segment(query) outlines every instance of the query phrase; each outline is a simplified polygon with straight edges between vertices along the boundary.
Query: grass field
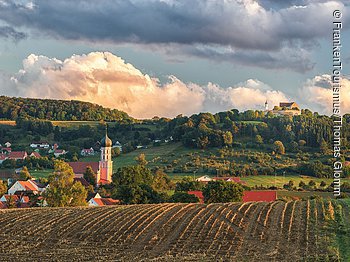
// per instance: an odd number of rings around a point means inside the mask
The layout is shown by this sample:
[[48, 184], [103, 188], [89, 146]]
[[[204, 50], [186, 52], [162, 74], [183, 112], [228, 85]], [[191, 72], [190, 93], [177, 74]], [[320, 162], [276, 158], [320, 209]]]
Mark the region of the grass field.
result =
[[[261, 202], [214, 204], [159, 204], [79, 208], [45, 208], [0, 210], [0, 224], [1, 232], [0, 253], [1, 261], [150, 261], [260, 261], [348, 261], [350, 235], [348, 234], [350, 227], [350, 202], [331, 200], [311, 200], [309, 201], [278, 201], [269, 203]], [[343, 229], [338, 229], [341, 224]]]

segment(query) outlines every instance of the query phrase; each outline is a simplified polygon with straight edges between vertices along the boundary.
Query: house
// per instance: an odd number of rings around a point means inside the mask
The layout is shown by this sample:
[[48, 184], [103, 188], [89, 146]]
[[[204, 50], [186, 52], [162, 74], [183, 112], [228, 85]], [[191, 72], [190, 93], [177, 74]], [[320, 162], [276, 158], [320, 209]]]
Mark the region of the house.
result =
[[4, 153], [11, 153], [12, 151], [13, 150], [9, 147], [4, 147], [0, 150]]
[[202, 176], [196, 179], [196, 181], [203, 182], [204, 183], [208, 183], [208, 182], [213, 180], [213, 179], [206, 175], [204, 176]]
[[26, 181], [17, 181], [8, 189], [8, 193], [9, 195], [13, 195], [17, 192], [18, 194], [18, 192], [38, 194], [44, 191], [45, 191], [46, 187], [45, 186], [38, 183], [37, 181], [33, 180], [28, 180]]
[[111, 198], [102, 198], [98, 193], [93, 197], [95, 198], [91, 198], [88, 202], [88, 205], [91, 206], [100, 206], [115, 205], [120, 204], [120, 200], [115, 200]]
[[13, 152], [9, 153], [8, 158], [9, 159], [19, 160], [23, 160], [28, 157], [28, 155], [26, 151], [11, 151]]
[[119, 148], [120, 152], [122, 152], [122, 144], [118, 141], [116, 141], [114, 145], [113, 144], [112, 148]]
[[84, 156], [90, 156], [95, 154], [95, 152], [93, 148], [92, 147], [88, 149], [82, 149], [81, 151], [81, 155]]
[[255, 202], [259, 201], [266, 202], [272, 202], [277, 200], [277, 191], [270, 191], [262, 190], [260, 191], [244, 191], [243, 194], [243, 202]]
[[97, 162], [68, 162], [68, 163], [72, 168], [76, 178], [83, 178], [85, 172], [87, 168], [88, 167], [90, 166], [95, 174], [97, 174], [100, 172], [99, 167], [99, 163]]
[[9, 201], [11, 197], [16, 203], [28, 203], [30, 202], [30, 198], [27, 196], [22, 196], [6, 194], [4, 195], [0, 198], [0, 202], [5, 202], [5, 203]]
[[28, 156], [36, 158], [41, 158], [41, 156], [39, 152], [34, 152], [36, 151], [33, 152]]
[[74, 180], [74, 182], [79, 182], [86, 188], [90, 187], [90, 183], [88, 182], [87, 181], [85, 178], [81, 177], [75, 177]]
[[56, 158], [60, 156], [65, 155], [67, 152], [63, 149], [55, 149], [53, 153]]
[[241, 177], [215, 177], [211, 180], [215, 181], [219, 181], [220, 180], [228, 182], [233, 182], [238, 183], [243, 185], [247, 183], [245, 181], [241, 181], [240, 178]]
[[186, 193], [193, 195], [194, 195], [198, 198], [200, 203], [204, 203], [204, 197], [202, 191], [189, 191]]
[[31, 148], [41, 148], [48, 149], [50, 146], [48, 142], [44, 141], [39, 141], [41, 142], [32, 142], [30, 145]]
[[7, 142], [3, 144], [8, 148], [10, 148], [12, 144], [10, 142]]

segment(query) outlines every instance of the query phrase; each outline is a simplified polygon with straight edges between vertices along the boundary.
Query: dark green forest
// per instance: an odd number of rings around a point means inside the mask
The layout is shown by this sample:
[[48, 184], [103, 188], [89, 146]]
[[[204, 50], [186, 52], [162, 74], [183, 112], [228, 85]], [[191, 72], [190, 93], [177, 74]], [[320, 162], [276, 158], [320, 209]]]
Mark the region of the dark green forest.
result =
[[14, 97], [0, 96], [0, 119], [11, 120], [16, 120], [19, 118], [32, 118], [56, 121], [97, 121], [101, 120], [110, 121], [130, 121], [133, 119], [124, 112], [114, 109], [108, 109], [96, 104], [88, 103], [89, 102], [59, 100], [45, 99], [20, 98]]

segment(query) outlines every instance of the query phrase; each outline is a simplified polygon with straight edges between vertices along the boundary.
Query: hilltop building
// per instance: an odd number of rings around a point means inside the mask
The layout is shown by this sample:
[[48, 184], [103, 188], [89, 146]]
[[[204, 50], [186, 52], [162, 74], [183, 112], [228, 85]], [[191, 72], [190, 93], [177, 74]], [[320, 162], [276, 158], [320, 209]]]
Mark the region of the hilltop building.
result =
[[295, 102], [281, 102], [280, 101], [279, 106], [274, 106], [273, 110], [269, 110], [269, 105], [267, 99], [264, 105], [264, 108], [266, 113], [271, 112], [276, 116], [283, 116], [287, 115], [292, 116], [299, 115], [301, 114], [301, 110], [299, 105]]

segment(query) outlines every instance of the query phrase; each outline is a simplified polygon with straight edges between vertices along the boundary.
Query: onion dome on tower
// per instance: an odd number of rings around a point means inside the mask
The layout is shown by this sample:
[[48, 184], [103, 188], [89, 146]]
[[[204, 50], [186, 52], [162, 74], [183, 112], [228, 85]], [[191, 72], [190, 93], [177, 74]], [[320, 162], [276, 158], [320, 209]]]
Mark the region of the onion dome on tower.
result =
[[112, 147], [112, 141], [107, 135], [107, 131], [106, 129], [106, 133], [105, 137], [101, 140], [101, 147]]

